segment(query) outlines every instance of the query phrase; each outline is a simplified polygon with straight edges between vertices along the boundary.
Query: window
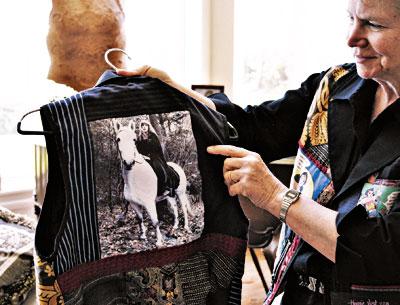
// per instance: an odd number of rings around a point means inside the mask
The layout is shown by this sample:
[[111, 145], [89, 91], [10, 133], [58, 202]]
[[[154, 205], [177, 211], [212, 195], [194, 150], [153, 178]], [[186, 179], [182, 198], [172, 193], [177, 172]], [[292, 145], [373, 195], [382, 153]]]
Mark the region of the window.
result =
[[207, 20], [205, 20], [206, 8], [202, 0], [171, 0], [167, 1], [159, 0], [130, 0], [124, 2], [127, 49], [132, 58], [131, 65], [150, 64], [167, 72], [180, 83], [189, 87], [194, 83], [203, 83], [208, 81], [207, 69], [209, 60], [204, 55], [208, 42], [207, 32], [203, 29]]
[[258, 0], [235, 0], [234, 15], [234, 62], [233, 95], [235, 102], [245, 105], [250, 104], [258, 104], [264, 100], [280, 98], [286, 90], [298, 88], [303, 81], [312, 73], [323, 71], [333, 65], [352, 61], [350, 48], [346, 46], [347, 17], [345, 0], [334, 1], [324, 0], [307, 0], [303, 1], [293, 0], [270, 1]]
[[[24, 0], [22, 1], [9, 1], [5, 3], [0, 11], [0, 27], [2, 31], [2, 46], [0, 50], [0, 56], [2, 63], [2, 73], [0, 73], [0, 83], [2, 84], [0, 92], [0, 165], [1, 191], [10, 191], [33, 188], [34, 182], [34, 144], [43, 144], [43, 139], [36, 137], [23, 137], [16, 134], [16, 123], [24, 112], [38, 108], [43, 102], [42, 98], [44, 93], [42, 89], [45, 85], [49, 60], [46, 45], [46, 38], [51, 1], [32, 1]], [[31, 120], [27, 120], [27, 128], [41, 128], [39, 117], [35, 115]]]

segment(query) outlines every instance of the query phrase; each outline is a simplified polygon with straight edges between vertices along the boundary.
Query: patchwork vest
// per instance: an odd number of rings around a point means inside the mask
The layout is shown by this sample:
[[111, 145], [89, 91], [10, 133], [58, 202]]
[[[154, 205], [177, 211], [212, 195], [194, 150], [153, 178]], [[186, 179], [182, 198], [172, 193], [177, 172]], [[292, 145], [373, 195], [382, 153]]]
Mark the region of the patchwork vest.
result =
[[[241, 286], [246, 245], [247, 221], [236, 199], [228, 195], [221, 173], [224, 158], [207, 154], [206, 146], [229, 143], [229, 129], [225, 117], [156, 79], [145, 77], [121, 77], [107, 70], [95, 87], [41, 107], [43, 128], [51, 133], [46, 138], [49, 161], [49, 182], [35, 237], [37, 285], [39, 304], [240, 304]], [[166, 188], [165, 192], [159, 194], [157, 177], [151, 164], [152, 154], [139, 150], [136, 144], [140, 141], [156, 141], [158, 153], [162, 152], [169, 169], [178, 177], [178, 182]]]

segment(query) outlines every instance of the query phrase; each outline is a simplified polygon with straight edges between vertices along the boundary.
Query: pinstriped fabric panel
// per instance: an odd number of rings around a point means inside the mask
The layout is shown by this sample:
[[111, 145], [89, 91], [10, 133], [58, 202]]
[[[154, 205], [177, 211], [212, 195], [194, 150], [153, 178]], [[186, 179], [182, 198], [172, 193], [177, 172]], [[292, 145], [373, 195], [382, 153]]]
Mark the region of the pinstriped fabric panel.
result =
[[244, 269], [244, 262], [227, 255], [218, 250], [213, 250], [198, 253], [192, 257], [179, 264], [180, 275], [185, 301], [187, 305], [203, 305], [206, 299], [213, 295], [219, 289], [224, 289], [227, 293], [227, 304], [241, 305], [241, 290], [242, 284], [241, 280]]
[[206, 254], [209, 258], [211, 265], [211, 269], [215, 276], [218, 284], [218, 286], [227, 288], [229, 292], [227, 304], [232, 304], [241, 305], [241, 292], [242, 284], [241, 280], [243, 275], [244, 269], [244, 260], [239, 260], [224, 254], [219, 251], [211, 251]]
[[179, 264], [179, 270], [181, 282], [185, 303], [188, 305], [204, 305], [208, 295], [212, 289], [211, 284], [209, 271], [209, 267], [207, 257], [201, 252], [189, 258]]
[[243, 261], [239, 261], [236, 269], [231, 281], [230, 292], [228, 302], [228, 304], [235, 305], [240, 305], [241, 303], [242, 287], [242, 278], [244, 271], [244, 263]]
[[91, 143], [87, 126], [82, 96], [78, 94], [70, 98], [54, 102], [48, 105], [54, 121], [59, 127], [63, 151], [66, 157], [68, 182], [67, 180], [65, 184], [70, 186], [70, 198], [67, 197], [68, 203], [68, 217], [59, 241], [57, 254], [54, 263], [54, 269], [56, 274], [60, 274], [72, 268], [77, 265], [99, 259], [100, 253], [99, 248], [95, 193], [93, 165]]

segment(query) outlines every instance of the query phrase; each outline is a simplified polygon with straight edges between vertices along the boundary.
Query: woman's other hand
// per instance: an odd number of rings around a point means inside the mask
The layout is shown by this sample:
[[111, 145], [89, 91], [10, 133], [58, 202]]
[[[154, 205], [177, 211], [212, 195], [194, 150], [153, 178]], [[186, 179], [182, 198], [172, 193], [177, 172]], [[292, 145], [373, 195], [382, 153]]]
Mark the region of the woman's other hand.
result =
[[133, 70], [119, 69], [115, 70], [117, 74], [123, 76], [148, 76], [153, 78], [157, 78], [166, 83], [170, 85], [171, 85], [172, 81], [169, 75], [165, 72], [156, 68], [152, 67], [148, 65], [145, 65]]
[[216, 109], [214, 102], [210, 99], [193, 90], [192, 90], [181, 85], [172, 80], [169, 75], [165, 72], [156, 68], [152, 67], [148, 65], [143, 66], [133, 70], [117, 69], [116, 72], [117, 74], [123, 76], [147, 76], [158, 79], [172, 87], [186, 94], [205, 105], [214, 110]]

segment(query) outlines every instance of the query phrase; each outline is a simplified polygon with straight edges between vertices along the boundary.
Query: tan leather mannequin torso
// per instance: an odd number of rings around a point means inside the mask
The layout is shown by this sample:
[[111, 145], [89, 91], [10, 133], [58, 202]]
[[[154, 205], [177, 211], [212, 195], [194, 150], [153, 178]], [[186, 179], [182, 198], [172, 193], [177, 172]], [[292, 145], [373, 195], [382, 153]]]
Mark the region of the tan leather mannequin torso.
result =
[[[119, 0], [73, 0], [69, 1], [57, 0], [53, 0], [53, 6], [50, 15], [47, 43], [51, 61], [48, 78], [59, 83], [65, 84], [79, 91], [93, 86], [99, 77], [105, 69], [109, 68], [103, 58], [104, 52], [110, 48], [125, 48], [125, 39], [123, 30], [124, 14], [123, 9]], [[110, 59], [117, 67], [123, 67], [123, 54], [120, 52], [111, 52]]]

